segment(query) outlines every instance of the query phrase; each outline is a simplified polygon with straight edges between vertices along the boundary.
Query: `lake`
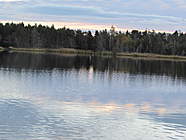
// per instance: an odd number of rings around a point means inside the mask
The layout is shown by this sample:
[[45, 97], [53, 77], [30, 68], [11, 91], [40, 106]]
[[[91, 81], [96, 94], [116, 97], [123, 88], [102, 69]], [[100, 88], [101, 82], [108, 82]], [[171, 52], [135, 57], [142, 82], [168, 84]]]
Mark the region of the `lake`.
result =
[[186, 62], [166, 60], [153, 60], [129, 58], [117, 58], [84, 56], [74, 56], [55, 54], [40, 54], [18, 53], [2, 53], [0, 56], [0, 139], [3, 140], [170, 140], [174, 139], [179, 140], [186, 140]]

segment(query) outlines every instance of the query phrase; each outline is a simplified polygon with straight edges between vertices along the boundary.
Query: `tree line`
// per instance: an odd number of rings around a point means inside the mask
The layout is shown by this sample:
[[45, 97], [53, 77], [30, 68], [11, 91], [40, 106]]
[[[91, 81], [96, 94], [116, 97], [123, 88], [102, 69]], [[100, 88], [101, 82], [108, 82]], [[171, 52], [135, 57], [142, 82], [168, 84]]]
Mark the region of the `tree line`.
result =
[[11, 46], [19, 48], [69, 48], [79, 49], [86, 50], [91, 50], [96, 52], [99, 51], [110, 51], [114, 53], [121, 52], [127, 52], [132, 53], [130, 52], [145, 53], [151, 53], [169, 55], [177, 55], [186, 56], [186, 34], [181, 32], [176, 31], [173, 33], [163, 33], [152, 31], [142, 31], [134, 30], [130, 32], [129, 31], [123, 32], [116, 32], [114, 26], [109, 30], [95, 31], [94, 35], [91, 31], [74, 30], [66, 28], [62, 28], [58, 29], [54, 28], [54, 25], [50, 27], [35, 24], [34, 26], [28, 25], [25, 26], [23, 23], [17, 24], [12, 23], [8, 23], [4, 24], [0, 23], [0, 46], [7, 47]]

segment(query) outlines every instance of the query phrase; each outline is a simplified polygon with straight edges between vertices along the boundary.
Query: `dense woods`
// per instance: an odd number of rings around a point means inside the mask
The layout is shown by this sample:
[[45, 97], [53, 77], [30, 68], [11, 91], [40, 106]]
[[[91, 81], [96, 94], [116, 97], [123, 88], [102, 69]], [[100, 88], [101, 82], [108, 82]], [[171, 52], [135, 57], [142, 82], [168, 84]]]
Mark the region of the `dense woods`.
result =
[[26, 26], [22, 23], [18, 24], [10, 23], [0, 24], [0, 46], [7, 47], [11, 46], [19, 48], [70, 48], [87, 50], [98, 51], [112, 51], [113, 53], [120, 52], [129, 52], [148, 53], [152, 53], [170, 55], [182, 55], [182, 56], [186, 55], [186, 34], [176, 31], [172, 34], [168, 33], [157, 33], [154, 31], [142, 31], [134, 30], [130, 32], [116, 32], [114, 26], [109, 30], [95, 31], [94, 35], [91, 31], [72, 30], [67, 28], [54, 29], [54, 26], [48, 27], [49, 26], [35, 25], [34, 26], [28, 25]]

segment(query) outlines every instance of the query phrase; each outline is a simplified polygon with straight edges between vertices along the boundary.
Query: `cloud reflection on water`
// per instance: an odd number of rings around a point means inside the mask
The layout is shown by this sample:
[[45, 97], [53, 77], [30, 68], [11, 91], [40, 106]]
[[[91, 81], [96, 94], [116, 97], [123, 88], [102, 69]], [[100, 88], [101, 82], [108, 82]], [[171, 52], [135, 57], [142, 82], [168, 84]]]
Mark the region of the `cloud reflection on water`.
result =
[[[61, 56], [40, 55], [20, 54], [5, 54], [1, 56], [0, 83], [0, 138], [10, 140], [21, 139], [37, 140], [80, 139], [85, 140], [89, 139], [118, 140], [126, 138], [130, 140], [136, 140], [140, 139], [147, 140], [151, 139], [154, 140], [164, 139], [168, 140], [173, 138], [183, 140], [186, 136], [186, 105], [185, 101], [186, 97], [185, 92], [186, 88], [184, 71], [177, 71], [180, 66], [184, 66], [184, 63], [141, 60], [121, 59], [112, 60], [103, 58], [96, 62], [96, 58], [90, 60], [85, 57], [80, 57], [81, 64], [78, 63], [77, 57]], [[53, 59], [57, 56], [55, 66], [50, 59]], [[175, 71], [169, 69], [172, 65], [176, 66]], [[153, 70], [156, 65], [160, 66], [160, 69]], [[18, 63], [24, 58], [26, 58], [23, 63]], [[143, 69], [148, 65], [150, 69]]]
[[[0, 101], [0, 111], [4, 116], [1, 115], [0, 128], [2, 138], [7, 138], [13, 140], [14, 138], [21, 139], [27, 138], [36, 140], [37, 139], [52, 139], [56, 140], [62, 138], [66, 140], [74, 138], [75, 139], [87, 139], [91, 138], [100, 139], [123, 139], [125, 136], [129, 139], [135, 139], [142, 138], [146, 140], [150, 138], [155, 139], [160, 139], [158, 138], [166, 139], [177, 138], [177, 139], [185, 137], [186, 131], [184, 124], [178, 123], [169, 122], [169, 118], [165, 116], [172, 115], [167, 113], [163, 114], [155, 111], [157, 110], [157, 108], [147, 107], [146, 105], [137, 106], [133, 104], [119, 105], [113, 103], [107, 104], [103, 104], [95, 102], [88, 103], [68, 102], [59, 101], [48, 99], [40, 98], [42, 99], [32, 99], [29, 97], [30, 100], [18, 99], [14, 100], [6, 99]], [[161, 119], [156, 119], [161, 116]], [[148, 108], [153, 108], [151, 109], [146, 109]], [[5, 110], [8, 109], [8, 112]], [[155, 112], [152, 112], [153, 109]], [[134, 135], [139, 134], [136, 136]]]

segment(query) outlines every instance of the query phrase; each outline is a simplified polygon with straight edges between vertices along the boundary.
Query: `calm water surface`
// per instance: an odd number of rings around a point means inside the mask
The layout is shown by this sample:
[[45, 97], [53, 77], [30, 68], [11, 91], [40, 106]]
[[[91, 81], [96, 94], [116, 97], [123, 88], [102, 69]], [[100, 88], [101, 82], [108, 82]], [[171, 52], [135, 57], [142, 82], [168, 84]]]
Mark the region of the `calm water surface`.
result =
[[0, 139], [3, 140], [170, 140], [174, 139], [179, 140], [186, 140], [186, 62], [135, 59], [127, 58], [123, 59], [119, 58], [111, 58], [80, 56], [66, 56], [50, 54], [9, 53], [11, 54], [0, 54]]

